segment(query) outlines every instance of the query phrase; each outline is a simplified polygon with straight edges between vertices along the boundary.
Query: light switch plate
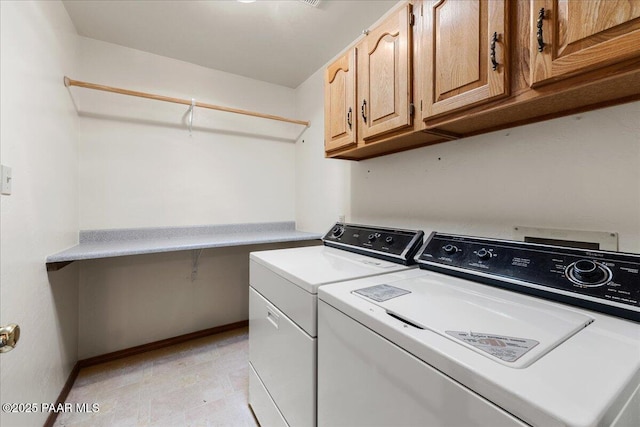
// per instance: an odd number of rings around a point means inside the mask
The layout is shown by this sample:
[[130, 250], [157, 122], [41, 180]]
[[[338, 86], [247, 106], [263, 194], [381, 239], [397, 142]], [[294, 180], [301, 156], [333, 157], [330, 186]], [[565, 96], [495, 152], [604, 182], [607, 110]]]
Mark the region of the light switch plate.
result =
[[0, 194], [6, 195], [10, 195], [12, 191], [12, 171], [10, 167], [4, 165], [0, 165], [0, 174], [1, 178], [0, 187]]

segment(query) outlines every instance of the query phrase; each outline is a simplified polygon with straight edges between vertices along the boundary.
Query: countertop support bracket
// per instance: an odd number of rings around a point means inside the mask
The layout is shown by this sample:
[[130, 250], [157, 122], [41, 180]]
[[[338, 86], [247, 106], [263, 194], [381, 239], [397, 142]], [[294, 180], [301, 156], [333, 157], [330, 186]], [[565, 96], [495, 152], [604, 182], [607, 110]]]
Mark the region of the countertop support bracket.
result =
[[63, 261], [61, 262], [47, 262], [46, 265], [46, 270], [49, 272], [53, 271], [57, 271], [65, 267], [75, 261]]
[[196, 280], [198, 272], [199, 260], [202, 253], [202, 249], [196, 249], [192, 251], [192, 263], [191, 278], [191, 282], [193, 282]]

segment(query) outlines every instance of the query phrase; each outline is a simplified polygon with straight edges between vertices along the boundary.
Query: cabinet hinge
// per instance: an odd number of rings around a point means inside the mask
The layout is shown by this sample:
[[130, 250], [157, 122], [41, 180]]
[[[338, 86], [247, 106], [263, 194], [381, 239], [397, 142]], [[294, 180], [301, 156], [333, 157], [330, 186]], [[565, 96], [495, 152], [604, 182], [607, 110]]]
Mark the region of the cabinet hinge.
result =
[[413, 116], [415, 112], [415, 108], [413, 103], [410, 103], [409, 108], [409, 115], [412, 116]]
[[413, 14], [410, 15], [409, 25], [412, 26], [415, 24], [415, 15]]
[[421, 99], [420, 104], [420, 111], [423, 111], [423, 102]]

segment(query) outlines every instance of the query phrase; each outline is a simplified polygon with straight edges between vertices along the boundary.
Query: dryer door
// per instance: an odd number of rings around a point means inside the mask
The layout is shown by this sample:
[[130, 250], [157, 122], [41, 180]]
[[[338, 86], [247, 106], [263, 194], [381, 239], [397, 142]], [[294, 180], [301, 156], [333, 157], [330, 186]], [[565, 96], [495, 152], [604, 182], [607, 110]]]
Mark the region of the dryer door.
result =
[[[249, 357], [251, 365], [288, 424], [292, 426], [315, 426], [316, 374], [316, 340], [310, 337], [284, 314], [250, 286], [250, 296]], [[266, 425], [260, 414], [256, 414], [261, 424]], [[250, 396], [250, 402], [254, 397]]]

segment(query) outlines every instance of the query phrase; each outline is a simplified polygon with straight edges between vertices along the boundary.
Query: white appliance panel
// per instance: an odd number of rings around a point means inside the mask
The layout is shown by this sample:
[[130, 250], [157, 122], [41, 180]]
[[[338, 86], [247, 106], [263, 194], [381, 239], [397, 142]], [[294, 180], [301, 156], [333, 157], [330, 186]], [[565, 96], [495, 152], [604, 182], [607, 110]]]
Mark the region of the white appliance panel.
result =
[[[520, 294], [428, 271], [421, 270], [398, 273], [388, 277], [381, 276], [322, 287], [319, 292], [320, 302], [325, 302], [472, 390], [527, 423], [542, 426], [580, 426], [609, 425], [618, 417], [624, 406], [640, 383], [640, 324]], [[526, 368], [513, 369], [495, 361], [428, 329], [420, 330], [388, 315], [386, 309], [352, 292], [370, 286], [383, 283], [401, 288], [410, 282], [417, 283], [426, 280], [439, 280], [449, 286], [480, 292], [488, 297], [509, 300], [513, 297], [516, 304], [523, 298], [561, 310], [572, 311], [594, 319], [593, 323], [578, 332]], [[639, 421], [637, 411], [622, 416]], [[397, 297], [397, 304], [407, 296]]]
[[470, 426], [525, 426], [521, 421], [373, 332], [349, 318], [324, 302], [319, 302], [319, 344], [318, 363], [319, 370], [318, 387], [318, 426]]
[[[315, 426], [316, 412], [316, 340], [306, 334], [282, 312], [252, 288], [250, 288], [249, 338], [250, 348], [250, 361], [259, 378], [289, 425], [296, 426]], [[254, 408], [259, 419], [264, 419]]]
[[256, 252], [250, 253], [250, 259], [261, 265], [265, 266], [299, 287], [310, 293], [316, 294], [318, 286], [331, 283], [352, 280], [358, 278], [398, 271], [410, 268], [404, 265], [378, 259], [325, 246], [311, 246], [309, 247], [284, 249]]
[[307, 292], [280, 275], [268, 268], [252, 259], [250, 261], [250, 285], [273, 304], [288, 315], [288, 317], [313, 338], [317, 333], [317, 294]]
[[634, 427], [640, 425], [640, 385], [638, 385], [634, 392], [625, 405], [623, 409], [618, 416], [611, 425], [611, 427]]
[[261, 421], [264, 426], [275, 427], [288, 427], [287, 423], [268, 393], [262, 382], [255, 371], [251, 363], [249, 366], [249, 403], [255, 415], [259, 416]]
[[[412, 323], [435, 332], [455, 342], [507, 366], [514, 368], [524, 368], [592, 322], [592, 317], [514, 293], [510, 294], [508, 299], [486, 294], [475, 287], [467, 287], [463, 281], [458, 281], [457, 286], [429, 277], [425, 277], [408, 281], [395, 283], [394, 286], [412, 293], [382, 302], [369, 301]], [[500, 347], [505, 340], [495, 340], [490, 337], [510, 337], [514, 343], [506, 341], [510, 347]], [[460, 338], [460, 331], [466, 335], [469, 342], [475, 342], [475, 346]], [[483, 341], [494, 341], [499, 345], [484, 344]]]

